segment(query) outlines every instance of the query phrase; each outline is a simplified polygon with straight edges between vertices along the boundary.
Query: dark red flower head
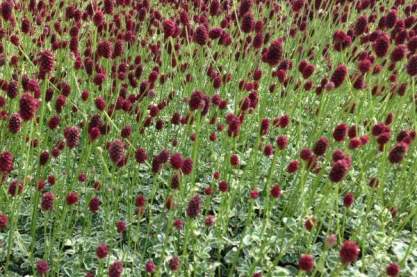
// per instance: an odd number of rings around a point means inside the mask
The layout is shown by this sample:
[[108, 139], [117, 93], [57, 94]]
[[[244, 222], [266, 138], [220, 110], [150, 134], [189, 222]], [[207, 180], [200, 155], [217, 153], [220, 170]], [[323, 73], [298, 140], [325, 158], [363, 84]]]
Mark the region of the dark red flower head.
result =
[[42, 77], [48, 73], [52, 72], [55, 62], [54, 56], [52, 52], [48, 50], [44, 50], [46, 51], [42, 51], [39, 55], [39, 61], [38, 59], [39, 67], [39, 71]]
[[389, 153], [389, 161], [392, 163], [400, 163], [404, 158], [404, 157], [408, 150], [408, 146], [406, 143], [402, 142], [398, 143], [393, 147]]
[[177, 272], [180, 267], [180, 258], [177, 256], [173, 256], [169, 261], [169, 266], [170, 270], [175, 272], [176, 270]]
[[19, 104], [19, 113], [22, 119], [26, 121], [32, 119], [35, 115], [39, 107], [39, 101], [35, 98], [29, 93], [24, 93], [20, 99]]
[[194, 33], [194, 41], [200, 45], [205, 45], [207, 42], [209, 37], [208, 36], [208, 31], [206, 26], [204, 25], [199, 25], [196, 29]]
[[13, 166], [14, 158], [12, 153], [8, 151], [5, 151], [0, 153], [0, 172], [4, 174], [6, 174], [10, 172], [13, 168]]
[[330, 81], [333, 82], [335, 88], [339, 87], [344, 81], [348, 73], [348, 71], [347, 67], [343, 64], [340, 64], [335, 70], [331, 77]]
[[89, 208], [92, 213], [96, 213], [99, 210], [101, 203], [100, 199], [96, 196], [92, 198], [89, 203]]
[[183, 166], [182, 164], [181, 170], [183, 173], [183, 174], [187, 175], [191, 173], [193, 169], [193, 160], [190, 158], [188, 158], [183, 161]]
[[73, 191], [67, 194], [66, 201], [68, 205], [73, 205], [77, 203], [79, 199], [79, 194], [77, 192]]
[[333, 132], [333, 136], [335, 140], [339, 142], [344, 140], [344, 139], [347, 134], [348, 129], [348, 125], [344, 123], [343, 123], [336, 126]]
[[199, 195], [196, 195], [189, 201], [186, 212], [188, 217], [193, 218], [195, 218], [200, 214], [201, 210], [201, 199]]
[[80, 138], [80, 128], [76, 126], [72, 126], [74, 127], [68, 127], [64, 129], [64, 136], [66, 140], [66, 143], [69, 148], [74, 148], [77, 146], [78, 146]]
[[271, 188], [270, 193], [272, 197], [277, 199], [277, 198], [281, 197], [282, 192], [281, 191], [281, 187], [277, 184], [275, 185]]
[[399, 276], [400, 270], [400, 266], [396, 263], [390, 263], [386, 268], [386, 272], [388, 276], [393, 277]]
[[319, 139], [315, 144], [313, 148], [313, 152], [318, 156], [319, 156], [323, 155], [326, 151], [328, 147], [329, 143], [327, 138], [323, 136], [319, 138]]
[[8, 216], [6, 214], [0, 213], [0, 231], [1, 231], [7, 228], [9, 220]]
[[113, 140], [109, 145], [108, 150], [111, 161], [116, 164], [118, 163], [125, 158], [124, 148], [125, 146], [122, 140]]
[[151, 273], [155, 272], [156, 268], [156, 267], [155, 263], [151, 260], [148, 260], [145, 265], [145, 269], [147, 273]]
[[96, 254], [97, 258], [101, 259], [105, 258], [108, 254], [109, 250], [107, 244], [103, 243], [99, 245], [98, 245], [96, 249]]
[[42, 195], [41, 206], [41, 207], [43, 211], [47, 211], [52, 210], [53, 206], [53, 201], [54, 203], [55, 198], [54, 194], [51, 192], [46, 192]]
[[12, 19], [13, 15], [13, 2], [9, 0], [6, 0], [2, 2], [0, 8], [1, 14], [5, 21], [8, 21]]
[[288, 137], [286, 136], [280, 135], [282, 136], [278, 136], [276, 140], [277, 145], [280, 150], [285, 150], [288, 145]]
[[138, 148], [135, 153], [135, 158], [138, 163], [144, 163], [147, 159], [148, 158], [147, 155], [146, 150], [143, 148]]
[[373, 43], [373, 48], [375, 52], [378, 57], [383, 57], [387, 54], [390, 44], [389, 36], [385, 34], [381, 34], [376, 40], [374, 44]]
[[356, 242], [348, 240], [345, 240], [340, 250], [339, 255], [342, 262], [342, 263], [347, 264], [349, 264], [355, 262], [358, 258], [360, 253], [360, 249]]
[[182, 157], [181, 153], [174, 153], [170, 158], [170, 162], [171, 166], [175, 169], [181, 169], [183, 165], [183, 155]]
[[40, 260], [38, 261], [37, 261], [36, 265], [36, 269], [38, 273], [42, 276], [46, 276], [46, 275], [49, 270], [48, 262], [45, 260]]
[[413, 55], [415, 56], [410, 57], [406, 66], [406, 70], [409, 75], [413, 76], [417, 75], [417, 55]]
[[173, 20], [167, 19], [165, 21], [164, 19], [162, 26], [163, 24], [163, 29], [165, 37], [171, 37], [175, 35], [177, 31], [177, 27], [178, 28], [176, 24]]
[[343, 205], [347, 208], [351, 207], [355, 199], [353, 193], [349, 192], [344, 195], [343, 201]]
[[282, 39], [278, 39], [273, 42], [272, 42], [270, 46], [263, 55], [262, 57], [262, 61], [267, 63], [271, 66], [275, 66], [276, 65], [281, 61], [283, 53], [283, 45], [282, 47], [283, 42]]
[[340, 160], [338, 160], [338, 161], [334, 163], [329, 174], [329, 179], [333, 182], [339, 182], [345, 177], [349, 170], [349, 163], [344, 159]]
[[121, 277], [123, 272], [123, 265], [122, 261], [116, 260], [109, 266], [108, 276], [111, 277]]
[[312, 271], [312, 270], [314, 267], [314, 260], [313, 256], [309, 255], [302, 255], [299, 259], [298, 265], [299, 265], [300, 270], [308, 272]]

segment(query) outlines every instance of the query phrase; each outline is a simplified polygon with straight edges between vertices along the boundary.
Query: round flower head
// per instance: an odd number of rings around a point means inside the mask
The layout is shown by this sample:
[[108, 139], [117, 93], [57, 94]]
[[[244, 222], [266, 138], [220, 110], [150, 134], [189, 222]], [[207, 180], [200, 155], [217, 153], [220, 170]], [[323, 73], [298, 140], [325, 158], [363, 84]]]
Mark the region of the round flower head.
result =
[[116, 223], [116, 228], [118, 233], [124, 233], [126, 231], [127, 227], [127, 225], [125, 221], [123, 220], [118, 220]]
[[389, 46], [390, 46], [389, 38], [387, 35], [383, 34], [384, 35], [380, 35], [378, 39], [375, 42], [373, 46], [375, 52], [378, 57], [383, 57], [387, 54]]
[[406, 66], [406, 71], [409, 75], [413, 76], [417, 75], [417, 55], [415, 55], [410, 58], [409, 58], [408, 62]]
[[0, 173], [6, 174], [10, 172], [13, 168], [14, 158], [12, 153], [8, 151], [5, 151], [0, 153]]
[[277, 199], [278, 198], [280, 197], [282, 193], [281, 190], [280, 186], [277, 184], [275, 185], [271, 188], [270, 193], [272, 197]]
[[287, 172], [289, 173], [293, 173], [297, 171], [299, 167], [299, 162], [298, 160], [294, 160], [290, 162], [287, 167]]
[[54, 67], [55, 59], [54, 61], [54, 56], [52, 52], [48, 50], [44, 50], [46, 51], [42, 51], [39, 55], [39, 71], [42, 77], [48, 73], [52, 72], [52, 71]]
[[250, 33], [253, 29], [255, 24], [253, 16], [250, 12], [249, 12], [245, 14], [242, 19], [241, 30], [245, 33]]
[[52, 210], [53, 206], [53, 201], [54, 203], [55, 198], [54, 194], [51, 192], [45, 192], [42, 196], [41, 203], [41, 207], [43, 211], [47, 211]]
[[144, 163], [147, 159], [148, 158], [147, 155], [146, 150], [143, 148], [138, 148], [135, 153], [135, 158], [138, 163]]
[[120, 140], [115, 140], [110, 143], [108, 148], [110, 159], [111, 159], [113, 163], [117, 164], [119, 162], [124, 159], [125, 156], [124, 151], [124, 143]]
[[191, 158], [188, 158], [183, 161], [183, 165], [182, 165], [181, 170], [185, 176], [186, 175], [187, 175], [191, 173], [193, 168], [193, 162]]
[[194, 41], [200, 45], [204, 45], [207, 43], [208, 39], [208, 31], [205, 25], [201, 25], [197, 27], [194, 33]]
[[403, 160], [405, 155], [408, 150], [408, 146], [406, 143], [402, 142], [398, 143], [397, 144], [389, 153], [389, 155], [388, 157], [390, 162], [393, 163], [399, 163]]
[[189, 201], [186, 212], [188, 217], [193, 218], [195, 218], [200, 214], [201, 210], [201, 199], [199, 195], [196, 195]]
[[270, 46], [267, 50], [262, 57], [262, 60], [267, 63], [271, 66], [276, 66], [281, 60], [283, 52], [282, 41], [281, 39], [278, 39], [273, 42], [272, 42]]
[[349, 192], [344, 195], [343, 201], [343, 205], [347, 208], [351, 207], [355, 199], [353, 193]]
[[22, 119], [20, 115], [17, 113], [15, 113], [11, 115], [9, 120], [8, 127], [9, 131], [13, 134], [15, 134], [19, 132], [21, 128]]
[[69, 148], [74, 148], [77, 146], [78, 146], [80, 138], [80, 131], [79, 127], [75, 126], [71, 127], [69, 127], [65, 128], [64, 132], [64, 136], [66, 140], [66, 143]]
[[164, 34], [166, 38], [174, 36], [178, 28], [176, 24], [173, 20], [167, 19], [165, 20], [164, 20], [162, 25], [163, 27]]
[[394, 263], [390, 263], [386, 268], [386, 274], [391, 277], [394, 277], [399, 276], [400, 270], [400, 266], [398, 264]]
[[239, 156], [236, 154], [232, 154], [230, 158], [230, 161], [231, 165], [235, 167], [239, 165], [240, 161], [239, 160]]
[[329, 174], [329, 179], [333, 182], [340, 182], [346, 175], [349, 169], [349, 166], [347, 162], [343, 159], [342, 160], [338, 160], [338, 161], [334, 163]]
[[335, 140], [339, 142], [344, 140], [345, 136], [347, 135], [348, 129], [348, 125], [344, 123], [343, 123], [336, 126], [333, 132], [333, 136]]
[[174, 153], [170, 158], [170, 162], [171, 166], [175, 169], [181, 169], [183, 165], [183, 158], [181, 154], [182, 153]]
[[176, 270], [177, 272], [180, 267], [180, 258], [177, 256], [173, 256], [169, 261], [169, 266], [170, 270], [175, 272]]
[[242, 16], [251, 10], [253, 3], [253, 1], [251, 0], [242, 0], [241, 2], [240, 0], [239, 12], [239, 16]]
[[342, 263], [347, 264], [349, 264], [355, 262], [358, 258], [360, 253], [360, 249], [358, 245], [353, 241], [347, 240], [346, 242], [345, 240], [340, 250], [339, 255], [342, 262]]
[[346, 66], [342, 64], [335, 69], [335, 70], [331, 77], [330, 81], [333, 82], [335, 88], [337, 88], [342, 85], [348, 73], [348, 70]]
[[151, 273], [155, 272], [156, 268], [156, 267], [155, 263], [151, 260], [148, 260], [145, 265], [145, 269], [147, 273]]
[[0, 213], [0, 231], [5, 230], [7, 228], [9, 220], [8, 216], [6, 214]]
[[5, 21], [9, 21], [12, 20], [13, 16], [13, 2], [8, 0], [4, 1], [3, 1], [0, 6], [0, 11], [2, 16]]
[[89, 208], [92, 213], [95, 213], [99, 210], [101, 203], [100, 199], [98, 197], [94, 197], [90, 200], [89, 204]]
[[49, 270], [48, 262], [44, 260], [40, 260], [38, 261], [37, 261], [36, 265], [36, 269], [38, 273], [42, 276], [46, 276], [46, 275]]
[[9, 195], [11, 195], [13, 197], [17, 195], [22, 193], [23, 191], [23, 182], [22, 182], [18, 180], [13, 180], [10, 184], [8, 190]]
[[35, 115], [39, 107], [39, 103], [38, 100], [33, 97], [32, 94], [28, 93], [24, 93], [21, 97], [19, 103], [19, 113], [22, 119], [26, 121], [31, 120]]
[[366, 29], [368, 24], [368, 18], [365, 16], [359, 16], [356, 21], [354, 28], [355, 32], [356, 35], [360, 35], [365, 32]]
[[110, 277], [121, 277], [123, 272], [123, 265], [122, 261], [116, 260], [109, 266], [108, 275]]
[[96, 254], [97, 258], [101, 259], [105, 258], [108, 254], [108, 246], [104, 243], [103, 243], [98, 246], [97, 246], [96, 250]]
[[276, 140], [277, 145], [280, 150], [284, 150], [288, 145], [288, 137], [284, 136], [278, 136]]
[[77, 192], [73, 191], [74, 192], [69, 192], [67, 195], [66, 199], [66, 203], [69, 205], [73, 205], [77, 203], [78, 203], [79, 198], [79, 194]]
[[299, 265], [300, 270], [308, 272], [312, 271], [314, 267], [314, 258], [310, 255], [302, 255], [299, 259], [298, 265]]
[[323, 155], [326, 151], [328, 147], [329, 143], [327, 138], [323, 136], [319, 138], [319, 139], [315, 144], [313, 148], [313, 152], [318, 156], [319, 156]]

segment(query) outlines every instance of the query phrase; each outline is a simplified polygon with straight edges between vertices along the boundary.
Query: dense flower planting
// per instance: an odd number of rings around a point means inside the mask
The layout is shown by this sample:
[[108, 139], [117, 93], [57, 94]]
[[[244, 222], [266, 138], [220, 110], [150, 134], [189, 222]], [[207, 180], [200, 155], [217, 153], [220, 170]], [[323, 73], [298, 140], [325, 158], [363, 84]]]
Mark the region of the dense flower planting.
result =
[[413, 0], [285, 0], [281, 1], [265, 0], [91, 0], [0, 0], [0, 276], [11, 276], [378, 276], [417, 276], [416, 132], [417, 128], [417, 2]]

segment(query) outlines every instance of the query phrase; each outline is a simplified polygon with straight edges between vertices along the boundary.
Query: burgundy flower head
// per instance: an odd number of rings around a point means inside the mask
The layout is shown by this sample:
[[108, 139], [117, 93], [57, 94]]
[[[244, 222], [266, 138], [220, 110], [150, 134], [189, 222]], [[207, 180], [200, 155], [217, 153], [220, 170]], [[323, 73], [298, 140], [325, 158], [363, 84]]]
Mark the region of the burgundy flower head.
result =
[[348, 73], [348, 71], [347, 67], [343, 64], [340, 64], [335, 70], [331, 77], [330, 81], [333, 82], [335, 88], [341, 86], [345, 79]]
[[124, 147], [125, 147], [123, 142], [120, 140], [113, 140], [109, 145], [108, 150], [110, 158], [112, 161], [112, 162], [116, 164], [123, 160], [125, 158]]
[[199, 25], [196, 29], [194, 33], [194, 41], [200, 45], [205, 45], [208, 41], [208, 31], [206, 26], [204, 25]]
[[349, 164], [345, 159], [341, 159], [334, 163], [329, 174], [329, 179], [333, 182], [339, 182], [345, 177], [349, 170]]
[[273, 42], [272, 42], [270, 46], [262, 56], [262, 61], [267, 63], [271, 66], [275, 66], [276, 65], [281, 61], [283, 53], [283, 45], [282, 47], [283, 42], [282, 39], [278, 39]]
[[107, 244], [103, 243], [99, 245], [98, 245], [96, 249], [96, 254], [97, 258], [101, 259], [105, 258], [108, 254], [109, 250]]
[[147, 273], [151, 273], [155, 272], [156, 268], [156, 267], [155, 263], [151, 260], [148, 260], [145, 265], [145, 269]]
[[53, 203], [55, 199], [55, 195], [51, 192], [46, 192], [42, 195], [41, 206], [42, 210], [44, 211], [48, 211], [53, 209]]
[[19, 113], [22, 119], [26, 121], [31, 120], [35, 115], [39, 107], [39, 101], [35, 98], [29, 93], [24, 93], [21, 97], [19, 103], [19, 109], [20, 107]]
[[199, 195], [196, 195], [189, 201], [186, 212], [188, 217], [193, 218], [195, 218], [200, 214], [201, 210], [201, 199]]
[[123, 265], [122, 261], [116, 260], [109, 266], [108, 275], [110, 277], [121, 277], [123, 272]]
[[168, 265], [169, 265], [170, 270], [176, 272], [174, 271], [178, 271], [178, 268], [179, 270], [181, 264], [180, 263], [180, 258], [177, 256], [173, 256], [169, 261]]
[[37, 261], [36, 265], [36, 269], [38, 273], [42, 276], [46, 276], [46, 275], [49, 270], [48, 262], [45, 260], [40, 260], [38, 261]]
[[6, 214], [0, 213], [0, 231], [5, 230], [7, 228], [9, 220], [8, 216]]
[[74, 127], [68, 127], [64, 129], [64, 136], [66, 140], [66, 143], [69, 148], [74, 148], [77, 146], [78, 146], [80, 138], [80, 128], [76, 126], [72, 126]]
[[400, 272], [400, 266], [396, 263], [390, 263], [386, 268], [386, 274], [391, 277], [394, 277], [399, 276]]
[[319, 139], [315, 144], [313, 148], [313, 152], [318, 156], [322, 156], [326, 151], [328, 147], [329, 143], [327, 138], [323, 136], [319, 138]]
[[46, 51], [42, 51], [39, 55], [39, 61], [38, 59], [39, 67], [39, 72], [42, 78], [53, 70], [55, 62], [54, 56], [52, 52], [48, 50], [44, 50]]
[[0, 153], [0, 172], [4, 174], [6, 174], [10, 172], [13, 168], [13, 164], [14, 158], [12, 153], [8, 151], [5, 151]]
[[360, 253], [360, 249], [356, 242], [348, 240], [346, 242], [345, 240], [340, 250], [339, 255], [342, 262], [342, 263], [347, 264], [349, 264], [355, 262], [358, 258]]
[[299, 259], [298, 265], [299, 265], [300, 270], [308, 272], [312, 271], [314, 267], [314, 260], [313, 256], [309, 255], [302, 255]]

